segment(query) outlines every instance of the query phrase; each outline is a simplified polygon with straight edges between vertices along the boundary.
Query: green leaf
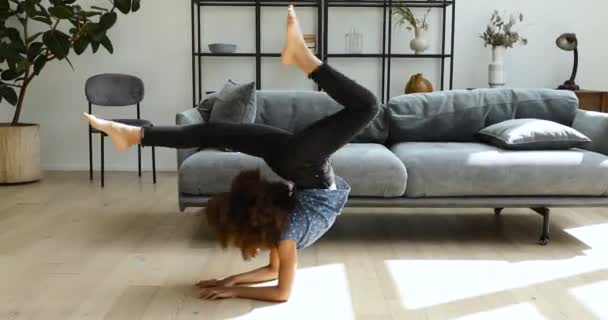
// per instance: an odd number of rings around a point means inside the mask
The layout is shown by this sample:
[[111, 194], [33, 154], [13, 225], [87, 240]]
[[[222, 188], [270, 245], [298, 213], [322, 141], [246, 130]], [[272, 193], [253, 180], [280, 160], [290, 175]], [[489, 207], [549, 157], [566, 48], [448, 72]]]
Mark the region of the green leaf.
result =
[[40, 32], [36, 33], [28, 38], [27, 41], [30, 43], [34, 41], [43, 34], [43, 32]]
[[68, 63], [72, 70], [73, 72], [75, 69], [72, 63], [68, 57], [66, 55], [65, 59], [67, 63]]
[[137, 12], [140, 8], [141, 7], [140, 0], [133, 0], [131, 9], [133, 13], [134, 12]]
[[116, 23], [117, 19], [117, 14], [114, 12], [108, 12], [110, 13], [103, 14], [100, 19], [99, 24], [99, 26], [103, 29], [107, 30], [109, 29]]
[[114, 0], [114, 2], [119, 11], [120, 11], [124, 14], [128, 14], [131, 10], [131, 0]]
[[31, 16], [35, 16], [37, 15], [37, 11], [34, 3], [30, 1], [26, 1], [25, 4], [25, 8], [27, 13], [31, 18]]
[[66, 34], [58, 30], [51, 30], [44, 33], [43, 38], [43, 42], [54, 55], [60, 60], [66, 57], [69, 52], [70, 48], [70, 37]]
[[21, 56], [18, 50], [17, 50], [13, 47], [3, 43], [4, 44], [0, 44], [0, 56], [4, 59], [8, 59], [17, 60], [22, 57]]
[[101, 7], [97, 6], [91, 6], [92, 9], [96, 10], [105, 11], [103, 12], [108, 12], [110, 11], [106, 8]]
[[59, 19], [67, 19], [73, 16], [73, 12], [72, 12], [71, 8], [64, 6], [60, 5], [58, 6], [50, 7], [48, 10], [50, 14]]
[[8, 70], [3, 71], [0, 77], [2, 80], [9, 81], [13, 80], [19, 77], [22, 74], [19, 74], [16, 70], [12, 69], [8, 69]]
[[7, 86], [1, 86], [0, 89], [0, 96], [3, 98], [12, 105], [15, 106], [17, 103], [18, 98], [15, 89], [11, 87]]
[[42, 53], [43, 47], [43, 43], [41, 42], [35, 42], [30, 45], [28, 50], [27, 57], [29, 61], [33, 61], [36, 57]]
[[45, 16], [37, 16], [35, 17], [31, 17], [31, 19], [44, 23], [50, 26], [53, 24], [53, 23], [51, 19]]
[[31, 44], [28, 50], [27, 56], [29, 61], [33, 61], [36, 57], [42, 53], [43, 47], [43, 43], [39, 42], [36, 42]]
[[39, 75], [41, 71], [44, 67], [46, 65], [47, 59], [44, 55], [40, 55], [34, 62], [34, 73], [35, 75]]
[[75, 42], [73, 46], [74, 48], [74, 50], [77, 55], [81, 55], [86, 49], [88, 46], [90, 42], [87, 36], [80, 36]]
[[94, 53], [96, 53], [98, 50], [100, 46], [100, 42], [92, 41], [91, 44], [93, 52]]
[[106, 33], [106, 30], [100, 27], [100, 25], [96, 23], [89, 23], [86, 27], [85, 31], [89, 37], [92, 41], [93, 42], [101, 42]]
[[111, 54], [113, 54], [114, 50], [113, 46], [110, 39], [106, 36], [105, 35], [101, 42], [101, 45]]
[[10, 9], [10, 4], [8, 0], [0, 0], [0, 12], [8, 12]]
[[85, 11], [84, 16], [88, 18], [95, 16], [99, 16], [103, 14], [101, 12], [87, 11], [89, 12], [86, 12]]

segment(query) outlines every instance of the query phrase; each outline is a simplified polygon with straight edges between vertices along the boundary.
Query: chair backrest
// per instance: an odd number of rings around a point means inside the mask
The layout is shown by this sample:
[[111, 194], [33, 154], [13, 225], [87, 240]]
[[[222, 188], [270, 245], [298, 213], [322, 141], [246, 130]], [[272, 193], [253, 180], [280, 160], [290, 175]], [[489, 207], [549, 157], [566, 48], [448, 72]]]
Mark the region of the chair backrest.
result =
[[100, 74], [87, 79], [85, 87], [85, 94], [88, 101], [92, 104], [99, 106], [107, 106], [118, 107], [135, 105], [140, 103], [144, 97], [144, 84], [142, 80], [134, 76], [123, 74]]

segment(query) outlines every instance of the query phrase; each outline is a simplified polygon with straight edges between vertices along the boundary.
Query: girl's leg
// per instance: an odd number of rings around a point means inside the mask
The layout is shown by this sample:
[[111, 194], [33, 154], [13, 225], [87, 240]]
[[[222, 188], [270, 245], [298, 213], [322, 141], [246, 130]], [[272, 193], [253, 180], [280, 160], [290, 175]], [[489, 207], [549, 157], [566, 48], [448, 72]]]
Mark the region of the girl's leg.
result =
[[140, 128], [100, 119], [90, 115], [85, 115], [91, 126], [109, 135], [117, 149], [124, 151], [134, 144], [141, 144], [145, 146], [157, 146], [175, 148], [228, 148], [267, 160], [272, 158], [274, 152], [288, 141], [291, 134], [278, 128], [254, 124], [241, 124], [211, 123], [177, 126], [159, 126]]
[[294, 135], [291, 139], [285, 151], [290, 158], [296, 161], [313, 162], [317, 163], [326, 159], [337, 150], [352, 140], [352, 138], [368, 125], [371, 120], [376, 116], [379, 108], [377, 98], [368, 90], [334, 69], [320, 61], [305, 45], [293, 7], [289, 6], [288, 14], [287, 46], [283, 53], [283, 62], [297, 66], [310, 78], [319, 84], [322, 89], [332, 98], [344, 107], [344, 109], [311, 125], [306, 129]]
[[234, 151], [240, 152], [267, 160], [272, 159], [275, 152], [280, 148], [287, 143], [291, 135], [290, 133], [281, 129], [269, 126], [256, 124], [205, 123], [201, 124], [178, 126], [158, 126], [144, 128], [141, 143], [145, 146], [158, 146], [174, 148], [228, 148]]

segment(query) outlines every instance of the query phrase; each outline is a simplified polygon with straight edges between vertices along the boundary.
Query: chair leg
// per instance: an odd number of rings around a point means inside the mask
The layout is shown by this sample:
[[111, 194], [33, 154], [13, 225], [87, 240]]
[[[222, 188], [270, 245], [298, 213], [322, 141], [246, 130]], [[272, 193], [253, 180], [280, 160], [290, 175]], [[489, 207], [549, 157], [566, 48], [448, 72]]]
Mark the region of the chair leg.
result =
[[157, 180], [156, 172], [155, 155], [155, 148], [153, 145], [152, 150], [152, 160], [153, 178], [153, 183], [156, 184]]
[[90, 179], [92, 182], [93, 178], [93, 160], [92, 141], [92, 133], [90, 127], [89, 128], [89, 167]]
[[100, 134], [101, 140], [101, 187], [103, 188], [105, 185], [105, 168], [104, 149], [104, 133]]
[[141, 157], [141, 146], [142, 145], [138, 144], [138, 175], [140, 178], [142, 174]]

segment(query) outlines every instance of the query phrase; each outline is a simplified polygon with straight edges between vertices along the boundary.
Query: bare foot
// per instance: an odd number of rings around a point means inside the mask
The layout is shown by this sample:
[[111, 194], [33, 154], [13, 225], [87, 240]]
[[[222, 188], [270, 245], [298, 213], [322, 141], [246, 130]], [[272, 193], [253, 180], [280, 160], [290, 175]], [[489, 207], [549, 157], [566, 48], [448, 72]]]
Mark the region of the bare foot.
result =
[[110, 136], [113, 144], [118, 151], [127, 151], [131, 145], [138, 144], [141, 142], [141, 128], [131, 126], [111, 121], [100, 119], [92, 115], [83, 112], [84, 117], [92, 127]]
[[282, 53], [282, 62], [287, 65], [294, 65], [298, 64], [299, 57], [309, 49], [306, 46], [296, 14], [293, 5], [289, 5], [288, 9], [287, 22], [287, 26], [286, 45]]

